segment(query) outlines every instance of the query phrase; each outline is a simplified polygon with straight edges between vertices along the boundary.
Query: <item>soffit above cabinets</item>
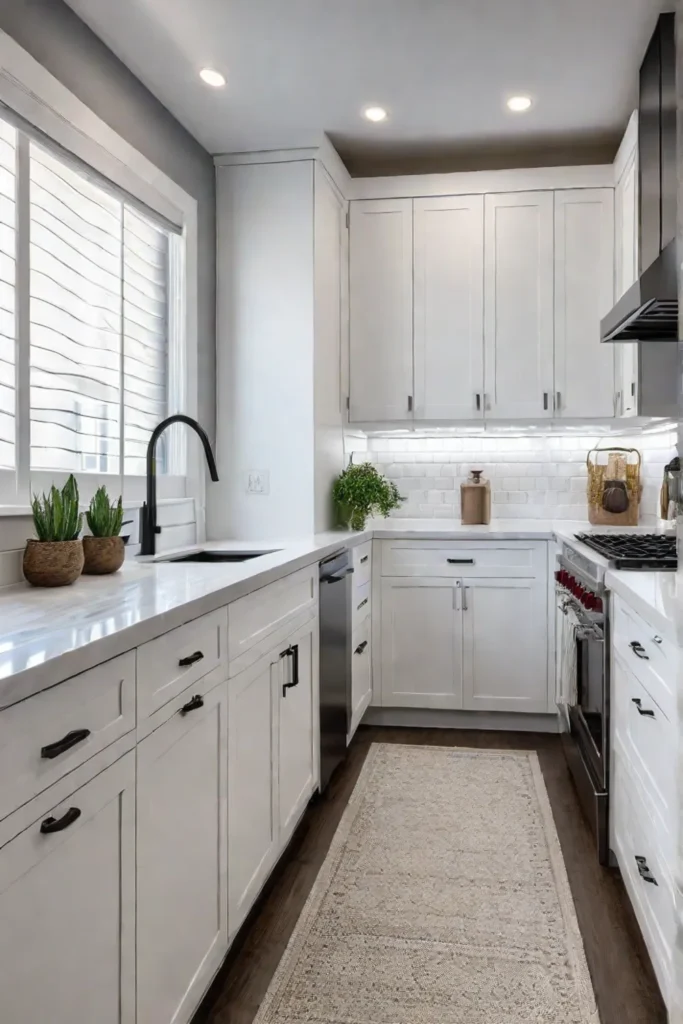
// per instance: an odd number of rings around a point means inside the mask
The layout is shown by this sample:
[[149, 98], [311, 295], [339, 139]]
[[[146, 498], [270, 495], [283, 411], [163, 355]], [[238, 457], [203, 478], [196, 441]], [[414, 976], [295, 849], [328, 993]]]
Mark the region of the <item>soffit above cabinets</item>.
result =
[[[600, 162], [611, 158], [635, 100], [637, 70], [661, 6], [659, 0], [517, 0], [468, 0], [451, 4], [433, 0], [348, 0], [344, 4], [304, 0], [284, 5], [278, 0], [139, 0], [67, 0], [73, 9], [211, 153], [312, 146], [327, 131], [354, 174], [383, 173], [390, 162], [410, 173], [431, 168], [511, 167], [529, 165], [529, 146], [547, 154], [541, 163]], [[529, 94], [534, 102], [528, 114], [510, 115], [504, 100], [517, 93]], [[199, 69], [209, 66], [225, 74], [226, 87], [212, 90], [199, 79]], [[360, 115], [369, 103], [387, 107], [389, 119], [373, 125]], [[562, 159], [549, 159], [558, 145], [565, 151]], [[422, 167], [406, 164], [422, 158]]]

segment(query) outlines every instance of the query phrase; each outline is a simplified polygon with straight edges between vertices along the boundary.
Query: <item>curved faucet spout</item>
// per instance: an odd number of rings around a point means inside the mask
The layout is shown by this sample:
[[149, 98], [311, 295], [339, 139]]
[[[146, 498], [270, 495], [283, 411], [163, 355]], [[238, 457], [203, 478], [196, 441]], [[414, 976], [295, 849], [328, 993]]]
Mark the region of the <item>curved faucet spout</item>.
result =
[[214, 456], [208, 436], [205, 431], [197, 421], [184, 414], [174, 414], [161, 421], [153, 431], [148, 444], [146, 459], [146, 502], [142, 509], [141, 522], [141, 555], [154, 555], [156, 550], [156, 535], [162, 531], [157, 523], [156, 476], [156, 446], [159, 438], [166, 428], [174, 423], [184, 423], [193, 429], [201, 440], [212, 481], [217, 482], [219, 478]]

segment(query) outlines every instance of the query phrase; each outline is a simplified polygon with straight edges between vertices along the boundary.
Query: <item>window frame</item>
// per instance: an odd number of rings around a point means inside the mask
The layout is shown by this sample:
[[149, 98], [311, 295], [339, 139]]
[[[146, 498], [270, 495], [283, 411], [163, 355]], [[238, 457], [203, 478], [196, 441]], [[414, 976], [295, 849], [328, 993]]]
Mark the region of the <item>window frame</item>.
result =
[[[30, 470], [29, 311], [29, 275], [27, 239], [18, 234], [28, 226], [28, 151], [31, 137], [58, 159], [87, 175], [89, 169], [97, 186], [110, 188], [117, 197], [175, 227], [184, 244], [170, 248], [183, 253], [173, 264], [174, 280], [181, 285], [170, 310], [169, 365], [174, 365], [173, 381], [169, 380], [169, 403], [192, 416], [197, 416], [197, 201], [106, 124], [8, 35], [0, 30], [0, 116], [14, 124], [18, 131], [17, 166], [16, 414], [18, 423], [14, 470], [0, 470], [0, 508], [28, 508], [31, 493], [64, 481], [68, 475]], [[175, 464], [186, 467], [182, 475], [160, 474], [157, 485], [159, 498], [196, 498], [199, 537], [203, 538], [204, 479], [200, 460], [184, 450], [194, 444], [190, 437], [173, 433], [169, 439]], [[144, 499], [145, 477], [124, 476], [122, 464], [118, 475], [82, 471], [78, 476], [82, 498], [87, 501], [102, 482], [114, 493], [121, 492], [126, 502]]]

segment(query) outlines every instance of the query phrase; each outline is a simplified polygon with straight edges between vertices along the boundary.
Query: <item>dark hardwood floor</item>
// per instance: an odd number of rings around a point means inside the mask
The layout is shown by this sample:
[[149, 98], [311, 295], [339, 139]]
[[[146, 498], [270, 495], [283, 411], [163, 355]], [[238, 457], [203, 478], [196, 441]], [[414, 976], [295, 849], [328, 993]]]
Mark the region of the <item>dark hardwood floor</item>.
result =
[[538, 752], [562, 848], [600, 1012], [602, 1024], [666, 1024], [667, 1016], [653, 972], [618, 872], [602, 868], [597, 861], [593, 838], [582, 816], [565, 763], [559, 737], [536, 734], [361, 727], [353, 741], [346, 763], [337, 771], [324, 797], [313, 800], [287, 852], [247, 922], [192, 1024], [251, 1024], [292, 932], [354, 786], [371, 742], [389, 742], [532, 750]]

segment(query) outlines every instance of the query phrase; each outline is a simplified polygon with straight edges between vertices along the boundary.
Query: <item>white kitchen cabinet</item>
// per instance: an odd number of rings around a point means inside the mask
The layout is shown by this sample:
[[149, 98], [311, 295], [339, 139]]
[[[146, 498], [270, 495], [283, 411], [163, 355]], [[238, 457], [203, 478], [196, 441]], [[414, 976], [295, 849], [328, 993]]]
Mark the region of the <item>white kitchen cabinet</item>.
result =
[[170, 706], [170, 716], [138, 745], [137, 882], [137, 1020], [146, 1024], [182, 1024], [189, 1020], [228, 949], [227, 848], [227, 683], [221, 683], [205, 694], [198, 685], [182, 695]]
[[411, 198], [394, 200], [360, 201], [350, 203], [350, 377], [349, 422], [386, 422], [413, 419], [413, 231]]
[[[620, 299], [639, 276], [638, 253], [639, 218], [638, 211], [638, 114], [636, 110], [631, 118], [615, 160], [615, 300]], [[618, 415], [633, 416], [638, 412], [637, 392], [638, 380], [638, 346], [634, 343], [620, 343], [615, 345]]]
[[446, 709], [462, 709], [463, 682], [462, 675], [462, 619], [459, 610], [460, 580], [446, 578], [386, 578], [382, 580], [381, 603], [382, 699], [383, 706]]
[[353, 737], [360, 722], [372, 699], [372, 643], [371, 632], [372, 624], [371, 617], [367, 616], [364, 620], [352, 634], [352, 654], [351, 677], [352, 682], [351, 717], [347, 739], [348, 743]]
[[485, 196], [484, 305], [485, 372], [485, 411], [487, 419], [539, 419], [552, 417], [554, 304], [553, 298], [554, 224], [553, 220], [554, 200], [551, 191], [504, 193]]
[[555, 192], [555, 392], [553, 398], [555, 416], [565, 418], [614, 417], [618, 411], [615, 402], [615, 346], [600, 342], [600, 320], [612, 308], [614, 300], [614, 189], [604, 188], [565, 190]]
[[546, 713], [549, 709], [547, 647], [548, 597], [546, 579], [517, 579], [474, 578], [463, 580], [463, 602], [464, 708], [468, 710]]
[[319, 625], [317, 617], [295, 631], [283, 642], [228, 683], [228, 900], [229, 931], [231, 938], [243, 922], [303, 812], [318, 782], [319, 772], [317, 749], [319, 743], [318, 662], [317, 636]]
[[317, 674], [315, 667], [317, 657], [316, 638], [318, 620], [292, 635], [284, 657], [280, 658], [276, 692], [278, 704], [278, 766], [279, 840], [280, 848], [287, 841], [308, 803], [316, 784], [315, 757], [317, 697]]
[[[129, 752], [45, 813], [43, 796], [35, 800], [43, 806], [39, 817], [0, 850], [0, 1016], [4, 1024], [77, 1024], [95, 1021], [99, 1024], [135, 1024], [135, 752]], [[66, 822], [61, 831], [43, 833], [42, 828]], [[174, 908], [178, 893], [170, 893], [168, 907]]]
[[483, 287], [484, 253], [484, 196], [475, 195], [418, 199], [414, 200], [414, 325], [415, 419], [434, 420], [482, 419], [484, 414]]

